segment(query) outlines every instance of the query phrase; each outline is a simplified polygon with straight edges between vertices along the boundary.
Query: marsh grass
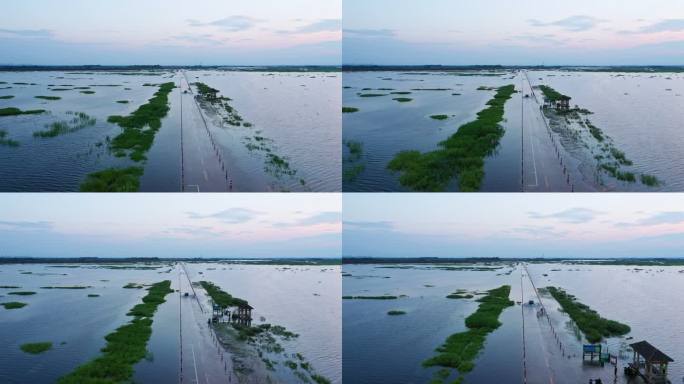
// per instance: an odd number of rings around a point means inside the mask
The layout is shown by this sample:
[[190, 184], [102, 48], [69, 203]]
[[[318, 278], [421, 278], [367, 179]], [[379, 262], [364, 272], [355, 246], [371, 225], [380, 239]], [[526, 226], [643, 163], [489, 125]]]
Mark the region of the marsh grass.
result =
[[151, 147], [156, 133], [161, 127], [161, 119], [166, 116], [169, 110], [168, 101], [168, 95], [176, 87], [172, 81], [159, 86], [159, 89], [147, 103], [142, 105], [128, 116], [122, 116], [114, 115], [108, 117], [108, 122], [118, 124], [124, 131], [114, 138], [111, 143], [111, 148], [114, 150], [131, 151], [130, 158], [135, 161], [141, 161], [145, 159], [144, 155]]
[[127, 104], [130, 102], [127, 100], [117, 100], [116, 103], [123, 104]]
[[388, 295], [384, 295], [380, 296], [343, 296], [342, 299], [349, 300], [353, 299], [356, 300], [393, 300], [398, 299], [398, 296]]
[[0, 100], [1, 99], [5, 100], [14, 98], [14, 96], [12, 95], [7, 95], [3, 96], [0, 96]]
[[84, 289], [91, 288], [91, 286], [44, 286], [39, 288], [44, 289], [71, 289], [69, 290], [78, 289]]
[[585, 335], [586, 339], [592, 343], [600, 342], [604, 337], [619, 336], [629, 333], [631, 329], [628, 325], [613, 320], [609, 320], [602, 317], [595, 311], [586, 305], [578, 302], [574, 296], [569, 294], [560, 288], [551, 286], [545, 288], [560, 305], [563, 309], [571, 318]]
[[654, 176], [646, 174], [641, 174], [640, 176], [640, 180], [642, 184], [649, 186], [659, 186], [660, 184], [659, 180]]
[[505, 308], [514, 305], [513, 301], [509, 300], [511, 286], [505, 285], [498, 288], [489, 290], [487, 295], [478, 299], [479, 305], [477, 310], [465, 319], [465, 324], [468, 330], [463, 332], [453, 334], [447, 338], [446, 342], [435, 350], [438, 354], [423, 362], [423, 367], [431, 367], [438, 366], [457, 369], [460, 374], [470, 372], [474, 367], [474, 361], [484, 346], [487, 335], [501, 326], [498, 318]]
[[78, 131], [82, 129], [96, 124], [96, 119], [83, 112], [66, 111], [67, 115], [74, 116], [70, 121], [58, 121], [45, 126], [46, 130], [34, 132], [33, 135], [35, 137], [50, 138]]
[[140, 183], [139, 179], [142, 175], [144, 171], [142, 167], [129, 167], [121, 169], [111, 168], [101, 171], [89, 174], [84, 182], [80, 185], [80, 191], [85, 192], [135, 192], [139, 190]]
[[396, 91], [394, 92], [390, 92], [391, 94], [400, 95], [408, 95], [413, 93], [409, 91]]
[[403, 97], [399, 97], [397, 98], [393, 98], [393, 100], [402, 103], [410, 102], [414, 99], [410, 98]]
[[354, 113], [359, 111], [359, 109], [354, 107], [342, 107], [342, 113]]
[[488, 107], [478, 112], [477, 119], [460, 126], [457, 132], [439, 144], [440, 148], [431, 152], [423, 153], [413, 150], [399, 152], [388, 165], [389, 170], [402, 173], [399, 180], [402, 185], [417, 191], [444, 191], [451, 179], [458, 176], [459, 191], [475, 191], [479, 190], [484, 174], [484, 158], [492, 153], [499, 144], [500, 139], [504, 133], [504, 129], [499, 124], [503, 119], [505, 103], [515, 91], [514, 85], [508, 85], [499, 88], [493, 98], [487, 102]]
[[21, 345], [20, 348], [24, 352], [32, 354], [39, 354], [49, 350], [52, 348], [53, 344], [52, 342], [37, 342], [35, 343], [26, 343]]
[[215, 303], [225, 308], [230, 307], [241, 305], [247, 305], [248, 303], [246, 300], [234, 297], [223, 290], [211, 282], [207, 281], [199, 281], [200, 284], [205, 290]]
[[4, 146], [13, 147], [17, 147], [21, 144], [19, 142], [11, 139], [7, 138], [7, 131], [0, 129], [0, 145]]
[[35, 96], [36, 99], [48, 100], [51, 101], [60, 100], [61, 98], [62, 97], [54, 96]]
[[83, 90], [79, 92], [82, 94], [91, 95], [96, 93], [95, 91], [89, 90]]
[[159, 305], [165, 302], [165, 296], [174, 291], [170, 289], [171, 282], [168, 280], [152, 284], [146, 296], [142, 298], [143, 303], [135, 306], [127, 315], [134, 316], [133, 320], [104, 337], [108, 344], [102, 349], [102, 356], [76, 368], [75, 370], [59, 379], [57, 383], [64, 384], [89, 383], [109, 383], [130, 382], [133, 374], [133, 366], [147, 355], [146, 346], [152, 332], [152, 318]]
[[25, 307], [25, 306], [29, 304], [21, 302], [3, 302], [5, 303], [0, 303], [4, 308], [9, 310], [12, 309], [17, 309]]
[[36, 292], [30, 291], [17, 291], [13, 292], [9, 292], [8, 295], [12, 295], [27, 296], [36, 294]]
[[447, 115], [442, 114], [438, 115], [431, 115], [430, 118], [436, 120], [445, 120], [449, 118], [449, 116]]
[[391, 310], [386, 313], [391, 316], [405, 315], [406, 313], [405, 311], [401, 310]]
[[8, 108], [0, 108], [0, 117], [5, 116], [25, 115], [36, 114], [40, 114], [46, 112], [45, 110], [41, 109], [31, 110], [27, 110], [23, 111], [18, 108], [10, 107], [6, 107]]
[[355, 181], [358, 177], [365, 169], [365, 164], [356, 164], [352, 166], [347, 168], [343, 171], [343, 180], [346, 182], [351, 182]]
[[373, 97], [378, 97], [387, 96], [387, 94], [369, 93], [361, 93], [357, 95], [360, 97], [366, 98]]

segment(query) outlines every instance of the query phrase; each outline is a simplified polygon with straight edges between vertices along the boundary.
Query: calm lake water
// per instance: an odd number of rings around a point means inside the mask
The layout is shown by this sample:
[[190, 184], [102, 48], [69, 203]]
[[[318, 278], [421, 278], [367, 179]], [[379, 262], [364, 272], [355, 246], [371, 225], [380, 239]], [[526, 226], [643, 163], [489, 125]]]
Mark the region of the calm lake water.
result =
[[[401, 150], [431, 151], [438, 148], [438, 143], [453, 134], [461, 124], [476, 119], [476, 113], [483, 109], [495, 91], [477, 91], [480, 86], [496, 87], [514, 83], [520, 91], [521, 75], [508, 73], [497, 76], [462, 76], [440, 72], [411, 73], [391, 72], [344, 72], [343, 106], [358, 108], [359, 112], [343, 114], [343, 140], [361, 142], [364, 151], [359, 161], [342, 161], [345, 171], [361, 164], [364, 168], [354, 180], [344, 180], [344, 191], [407, 191], [398, 182], [399, 175], [387, 170], [387, 164]], [[593, 111], [586, 118], [612, 138], [617, 149], [623, 151], [634, 164], [622, 167], [624, 171], [654, 175], [662, 182], [659, 187], [649, 187], [639, 183], [620, 182], [602, 172], [597, 180], [597, 164], [589, 144], [566, 137], [560, 140], [573, 159], [568, 159], [568, 164], [575, 164], [578, 170], [572, 169], [591, 190], [626, 191], [684, 191], [684, 142], [682, 132], [684, 117], [684, 73], [603, 73], [552, 71], [527, 71], [532, 86], [548, 85], [573, 98], [571, 104]], [[506, 104], [503, 125], [506, 132], [494, 154], [485, 159], [485, 175], [481, 191], [520, 191], [521, 155], [520, 126], [521, 94], [515, 94]], [[448, 120], [433, 120], [430, 115], [449, 114]], [[412, 91], [421, 88], [444, 88], [444, 91]], [[413, 98], [410, 102], [401, 103], [393, 100], [398, 97]], [[359, 97], [368, 93], [386, 95], [377, 97]], [[456, 182], [451, 182], [448, 191], [457, 191]], [[345, 146], [342, 157], [349, 160], [349, 151]], [[391, 92], [412, 92], [406, 95], [391, 94]]]
[[[125, 315], [147, 292], [141, 289], [122, 289], [129, 282], [148, 284], [166, 280], [172, 280], [172, 289], [178, 289], [178, 269], [174, 266], [163, 266], [154, 270], [105, 269], [100, 266], [75, 266], [60, 269], [50, 265], [0, 265], [0, 278], [2, 285], [19, 285], [22, 289], [0, 289], [0, 302], [19, 301], [29, 304], [24, 308], [12, 310], [0, 309], [0, 343], [5, 347], [0, 357], [0, 383], [51, 382], [96, 357], [105, 343], [104, 336], [129, 321], [131, 317]], [[265, 317], [268, 322], [285, 326], [288, 330], [301, 334], [298, 338], [283, 344], [287, 353], [301, 352], [317, 372], [337, 383], [341, 383], [341, 344], [340, 303], [341, 287], [339, 267], [305, 267], [229, 265], [213, 264], [185, 264], [191, 277], [213, 281], [227, 292], [246, 299], [255, 307], [254, 318]], [[154, 316], [152, 335], [147, 347], [150, 355], [134, 367], [134, 382], [178, 382], [179, 372], [179, 301], [178, 294], [169, 294]], [[19, 347], [26, 342], [53, 341], [53, 349], [38, 355], [25, 354]], [[74, 285], [89, 286], [85, 289], [41, 289], [42, 286], [70, 286]], [[13, 296], [6, 293], [17, 290], [38, 292], [30, 296]], [[99, 294], [101, 297], [89, 298], [87, 294]], [[285, 379], [282, 382], [299, 382]]]
[[[343, 114], [343, 140], [361, 142], [364, 152], [357, 163], [344, 162], [344, 168], [349, 169], [356, 164], [363, 164], [365, 168], [354, 181], [344, 181], [344, 191], [407, 191], [398, 181], [398, 175], [388, 170], [387, 165], [397, 153], [403, 150], [431, 151], [438, 148], [438, 143], [455, 133], [460, 125], [475, 119], [478, 112], [486, 107], [486, 102], [494, 96], [494, 91], [477, 90], [479, 86], [496, 87], [516, 83], [508, 74], [500, 76], [461, 76], [440, 72], [411, 73], [391, 72], [352, 72], [343, 74], [343, 106], [358, 108], [359, 112]], [[483, 185], [490, 190], [519, 190], [519, 139], [508, 140], [516, 136], [513, 130], [503, 138], [497, 152], [486, 161], [504, 161], [506, 173], [497, 173], [496, 177], [486, 179]], [[434, 120], [430, 115], [449, 115], [448, 120]], [[399, 102], [392, 99], [401, 97], [412, 98], [411, 102]], [[384, 94], [379, 97], [360, 97], [359, 94]], [[348, 158], [348, 148], [343, 149], [343, 158]], [[506, 110], [519, 111], [519, 103], [517, 109], [507, 106]], [[450, 185], [449, 190], [456, 190], [456, 182]], [[409, 94], [391, 94], [391, 92], [412, 92]], [[520, 128], [511, 123], [511, 130]], [[417, 90], [413, 89], [447, 89], [443, 90]], [[517, 165], [518, 172], [513, 171]]]
[[[141, 191], [179, 191], [181, 180], [181, 150], [180, 146], [181, 94], [178, 88], [169, 93], [170, 111], [165, 118], [144, 164], [138, 164], [127, 158], [116, 158], [107, 148], [107, 138], [113, 138], [121, 132], [119, 126], [106, 121], [109, 115], [128, 115], [150, 99], [159, 88], [145, 85], [174, 81], [177, 85], [183, 75], [179, 72], [165, 72], [157, 76], [137, 73], [125, 75], [107, 72], [2, 72], [0, 78], [0, 96], [15, 96], [10, 99], [0, 99], [0, 108], [15, 107], [23, 110], [44, 109], [50, 113], [0, 117], [0, 130], [7, 131], [7, 138], [20, 142], [18, 147], [0, 146], [0, 191], [76, 191], [87, 174], [108, 168], [144, 165], [145, 173], [141, 179]], [[219, 89], [233, 100], [233, 105], [245, 119], [253, 124], [251, 130], [271, 140], [274, 152], [286, 159], [297, 172], [294, 178], [277, 178], [266, 170], [263, 156], [248, 151], [244, 144], [244, 131], [210, 126], [230, 162], [231, 169], [245, 180], [236, 190], [251, 191], [286, 190], [337, 191], [341, 189], [340, 89], [341, 75], [334, 73], [279, 73], [205, 71], [186, 73], [189, 81], [199, 80]], [[97, 119], [96, 124], [74, 132], [50, 138], [34, 138], [33, 133], [54, 122], [71, 119], [67, 111], [84, 112]], [[59, 96], [61, 100], [45, 101], [34, 96]], [[196, 108], [188, 95], [184, 108]], [[80, 93], [85, 86], [95, 94]], [[187, 114], [183, 119], [186, 125], [191, 124]], [[183, 129], [206, 129], [198, 126], [187, 127]], [[116, 103], [119, 100], [129, 100], [127, 104]]]
[[[507, 284], [512, 287], [510, 297], [514, 301], [533, 299], [537, 301], [527, 277], [521, 279], [522, 268], [508, 266], [492, 271], [450, 271], [421, 266], [406, 269], [384, 268], [380, 265], [344, 265], [343, 272], [352, 275], [343, 277], [343, 294], [364, 296], [383, 295], [408, 295], [396, 300], [343, 300], [343, 372], [345, 379], [355, 383], [428, 383], [437, 369], [421, 367], [421, 362], [434, 355], [434, 349], [443, 343], [449, 335], [465, 330], [464, 319], [477, 309], [477, 302], [470, 300], [453, 300], [444, 297], [456, 290], [481, 291]], [[684, 332], [679, 324], [684, 302], [678, 293], [684, 289], [684, 275], [677, 267], [644, 268], [640, 272], [626, 266], [576, 266], [545, 264], [532, 264], [527, 267], [536, 286], [560, 286], [605, 317], [631, 325], [633, 342], [621, 337], [608, 339], [606, 344], [612, 353], [621, 352], [620, 365], [624, 365], [632, 353], [626, 353], [626, 344], [645, 339], [671, 356], [676, 362], [670, 366], [670, 378], [674, 384], [684, 378]], [[589, 367], [581, 364], [581, 344], [567, 316], [558, 310], [558, 306], [551, 297], [541, 297], [569, 354], [561, 357], [543, 321], [537, 320], [535, 308], [524, 306], [528, 376], [529, 382], [549, 382], [547, 370], [551, 370], [556, 383], [587, 382], [589, 378], [603, 377], [612, 379], [613, 370]], [[499, 319], [503, 325], [488, 336], [485, 347], [475, 362], [475, 369], [465, 376], [468, 383], [500, 383], [503, 376], [509, 383], [522, 382], [522, 325], [521, 306], [517, 304], [504, 310]], [[388, 316], [386, 312], [393, 309], [404, 310], [408, 314], [400, 316]], [[618, 382], [626, 382], [620, 373]]]

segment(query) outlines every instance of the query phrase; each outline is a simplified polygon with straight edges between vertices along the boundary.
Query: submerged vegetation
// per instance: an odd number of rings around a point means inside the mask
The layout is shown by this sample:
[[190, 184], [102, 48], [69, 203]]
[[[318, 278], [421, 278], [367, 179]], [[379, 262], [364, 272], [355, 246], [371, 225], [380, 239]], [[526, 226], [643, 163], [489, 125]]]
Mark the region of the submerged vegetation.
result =
[[62, 121], [54, 122], [44, 127], [49, 129], [41, 131], [37, 131], [33, 133], [34, 137], [50, 138], [56, 136], [75, 132], [87, 127], [92, 126], [96, 124], [96, 119], [83, 112], [79, 112], [67, 111], [66, 114], [74, 117], [69, 121]]
[[170, 289], [171, 282], [167, 280], [153, 284], [150, 288], [146, 296], [142, 298], [143, 303], [136, 305], [127, 315], [134, 316], [132, 321], [120, 327], [105, 337], [107, 344], [102, 350], [102, 356], [78, 367], [73, 371], [57, 380], [60, 384], [83, 383], [107, 383], [126, 382], [130, 381], [133, 374], [133, 365], [145, 357], [147, 353], [146, 346], [152, 332], [152, 318], [158, 306], [165, 302], [165, 296], [174, 291]]
[[347, 299], [347, 300], [351, 299], [372, 300], [391, 300], [398, 299], [398, 296], [388, 295], [383, 295], [381, 296], [343, 296], [342, 299]]
[[143, 173], [143, 167], [129, 167], [122, 169], [110, 168], [105, 170], [92, 173], [88, 175], [85, 181], [80, 185], [80, 192], [135, 192], [139, 190], [140, 181], [138, 180]]
[[59, 100], [62, 98], [58, 96], [35, 96], [36, 99], [48, 100], [51, 101]]
[[8, 107], [6, 108], [0, 108], [0, 117], [3, 116], [27, 115], [34, 114], [39, 114], [47, 112], [44, 109], [28, 110], [22, 111], [21, 109], [13, 107]]
[[342, 107], [342, 113], [354, 113], [359, 111], [359, 108], [351, 107]]
[[[465, 319], [465, 325], [469, 330], [450, 335], [444, 344], [437, 349], [438, 354], [423, 362], [423, 366], [428, 367], [438, 366], [457, 369], [460, 374], [470, 372], [474, 367], [474, 360], [484, 346], [487, 335], [501, 326], [498, 318], [505, 308], [514, 305], [513, 301], [509, 300], [511, 286], [505, 285], [498, 288], [489, 290], [487, 295], [478, 299], [479, 305], [477, 310]], [[440, 374], [435, 380], [439, 384], [450, 375]]]
[[19, 142], [11, 139], [7, 138], [7, 131], [3, 130], [0, 129], [0, 145], [4, 146], [15, 147], [20, 146]]
[[4, 96], [0, 96], [0, 99], [5, 100], [14, 98], [14, 96], [12, 95], [6, 95]]
[[393, 98], [393, 100], [401, 103], [410, 102], [414, 99], [411, 98], [403, 97], [396, 97], [398, 98]]
[[5, 309], [17, 309], [25, 307], [23, 306], [29, 305], [27, 303], [19, 302], [3, 302], [5, 303], [0, 303]]
[[477, 191], [480, 187], [484, 173], [484, 159], [498, 146], [500, 138], [504, 135], [504, 129], [499, 124], [503, 119], [505, 103], [515, 91], [514, 85], [499, 87], [495, 96], [487, 102], [488, 107], [477, 113], [477, 119], [461, 126], [456, 133], [439, 144], [440, 148], [431, 152], [423, 153], [416, 151], [403, 151], [397, 154], [388, 165], [389, 170], [401, 172], [400, 181], [402, 185], [418, 191], [444, 191], [452, 178], [458, 176], [458, 183], [460, 191]]
[[21, 350], [27, 353], [34, 354], [39, 354], [51, 349], [54, 343], [51, 342], [38, 342], [34, 343], [25, 343], [20, 346]]
[[393, 316], [402, 315], [406, 314], [406, 312], [402, 310], [391, 310], [387, 312], [388, 315]]
[[616, 321], [603, 318], [595, 311], [586, 305], [578, 302], [574, 296], [569, 294], [560, 288], [554, 287], [547, 287], [546, 289], [556, 301], [560, 304], [562, 308], [572, 319], [584, 333], [587, 340], [592, 343], [596, 343], [601, 341], [603, 337], [618, 336], [629, 333], [631, 329], [628, 325]]
[[365, 170], [365, 164], [359, 162], [361, 159], [363, 151], [363, 146], [361, 142], [349, 140], [344, 143], [348, 150], [348, 155], [345, 159], [345, 165], [343, 171], [343, 180], [346, 182], [351, 182], [356, 180], [359, 174]]
[[449, 116], [448, 115], [440, 114], [438, 115], [431, 115], [430, 118], [436, 120], [444, 120], [448, 119]]

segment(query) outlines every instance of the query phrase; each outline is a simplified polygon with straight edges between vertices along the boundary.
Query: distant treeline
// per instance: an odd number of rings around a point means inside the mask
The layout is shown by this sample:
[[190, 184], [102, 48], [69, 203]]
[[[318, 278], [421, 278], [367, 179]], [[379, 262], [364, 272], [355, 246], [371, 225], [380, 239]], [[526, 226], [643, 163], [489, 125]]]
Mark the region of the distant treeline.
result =
[[183, 69], [190, 70], [213, 70], [265, 72], [337, 72], [341, 71], [341, 66], [317, 66], [313, 65], [293, 66], [197, 66], [172, 66], [150, 65], [137, 65], [119, 66], [99, 65], [57, 66], [29, 65], [0, 65], [0, 72], [5, 71], [77, 71], [81, 72], [86, 71], [158, 71]]
[[236, 264], [267, 265], [341, 265], [341, 259], [337, 258], [288, 258], [254, 259], [220, 258], [168, 258], [146, 257], [124, 258], [105, 258], [91, 257], [69, 258], [50, 258], [28, 257], [0, 257], [0, 264], [113, 264], [134, 263], [153, 264], [158, 263], [181, 262], [218, 262]]
[[342, 264], [473, 264], [510, 263], [524, 262], [527, 263], [554, 263], [592, 265], [619, 265], [642, 266], [680, 266], [684, 265], [684, 258], [645, 258], [579, 259], [555, 258], [500, 258], [496, 257], [488, 258], [446, 258], [430, 257], [408, 258], [384, 258], [362, 257], [342, 257]]
[[548, 70], [571, 71], [598, 72], [644, 72], [648, 73], [669, 72], [684, 72], [684, 66], [566, 66], [562, 65], [556, 66], [539, 66], [541, 65], [519, 66], [487, 65], [468, 65], [464, 66], [454, 65], [343, 65], [342, 70], [347, 72], [368, 71], [403, 71], [407, 72], [424, 71], [500, 71], [523, 70]]

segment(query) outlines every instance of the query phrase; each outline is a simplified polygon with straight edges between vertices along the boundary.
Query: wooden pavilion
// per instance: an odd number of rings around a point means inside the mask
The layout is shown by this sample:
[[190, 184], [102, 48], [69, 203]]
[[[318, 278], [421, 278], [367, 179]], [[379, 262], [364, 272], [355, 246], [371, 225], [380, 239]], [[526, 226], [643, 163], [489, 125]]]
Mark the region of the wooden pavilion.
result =
[[630, 345], [634, 352], [633, 356], [633, 360], [625, 370], [628, 374], [637, 375], [643, 378], [646, 383], [667, 383], [667, 372], [668, 364], [675, 361], [674, 360], [648, 342], [644, 340], [639, 342], [631, 344]]

